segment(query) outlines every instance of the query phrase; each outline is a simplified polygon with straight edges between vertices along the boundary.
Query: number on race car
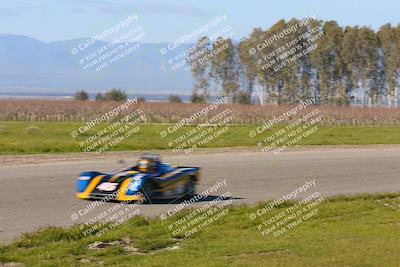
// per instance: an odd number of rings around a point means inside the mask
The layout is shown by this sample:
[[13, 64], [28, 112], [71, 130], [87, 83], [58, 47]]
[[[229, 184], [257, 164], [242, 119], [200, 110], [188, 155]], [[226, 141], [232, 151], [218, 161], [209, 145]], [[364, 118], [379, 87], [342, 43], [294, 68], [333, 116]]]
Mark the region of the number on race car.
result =
[[117, 187], [118, 183], [115, 183], [105, 182], [101, 184], [96, 188], [102, 191], [114, 191]]

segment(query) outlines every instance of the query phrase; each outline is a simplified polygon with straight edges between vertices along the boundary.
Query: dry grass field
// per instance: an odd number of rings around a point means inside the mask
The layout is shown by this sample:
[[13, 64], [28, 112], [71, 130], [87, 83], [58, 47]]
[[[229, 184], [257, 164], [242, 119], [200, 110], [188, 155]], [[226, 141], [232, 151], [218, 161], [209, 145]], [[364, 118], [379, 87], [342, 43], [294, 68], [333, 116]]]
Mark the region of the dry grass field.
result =
[[[105, 102], [85, 101], [63, 100], [0, 100], [0, 121], [28, 121], [37, 122], [41, 121], [50, 122], [54, 121], [61, 122], [77, 122], [87, 121], [108, 112], [123, 103], [119, 102]], [[311, 106], [297, 115], [300, 116], [314, 109], [320, 109], [326, 119], [322, 123], [329, 126], [334, 125], [387, 126], [400, 126], [400, 108], [395, 109], [381, 108], [376, 107], [372, 108], [337, 106]], [[172, 103], [144, 103], [131, 104], [128, 109], [124, 110], [121, 115], [127, 114], [139, 108], [143, 110], [147, 118], [147, 122], [156, 123], [167, 123], [176, 122], [184, 118], [189, 117], [210, 104]], [[270, 119], [274, 116], [278, 116], [296, 106], [295, 105], [289, 106], [268, 105], [262, 106], [233, 104], [235, 105], [224, 104], [209, 112], [206, 116], [202, 116], [196, 119], [193, 123], [202, 123], [214, 115], [228, 108], [235, 114], [235, 119], [232, 123], [245, 124], [260, 124]]]

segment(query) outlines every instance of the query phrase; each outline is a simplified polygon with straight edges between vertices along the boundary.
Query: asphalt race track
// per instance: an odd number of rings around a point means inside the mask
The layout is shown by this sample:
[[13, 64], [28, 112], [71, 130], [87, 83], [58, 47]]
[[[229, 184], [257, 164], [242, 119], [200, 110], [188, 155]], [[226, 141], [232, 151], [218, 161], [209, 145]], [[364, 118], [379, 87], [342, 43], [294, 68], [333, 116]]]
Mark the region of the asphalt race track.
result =
[[[316, 178], [316, 189], [328, 196], [342, 194], [373, 193], [378, 192], [400, 192], [400, 147], [379, 147], [377, 148], [341, 148], [286, 152], [278, 154], [264, 154], [260, 152], [235, 152], [200, 154], [181, 156], [170, 156], [163, 160], [179, 165], [202, 167], [202, 175], [198, 193], [226, 179], [226, 187], [220, 187], [219, 191], [212, 195], [209, 199], [228, 192], [235, 198], [234, 203], [255, 203], [259, 201], [280, 197], [284, 194], [292, 191], [306, 182]], [[66, 226], [79, 222], [84, 222], [104, 210], [108, 209], [117, 203], [106, 203], [81, 216], [79, 211], [90, 205], [94, 201], [82, 201], [75, 198], [75, 181], [80, 172], [86, 170], [111, 171], [120, 169], [134, 164], [136, 159], [132, 158], [124, 165], [115, 161], [100, 161], [66, 162], [31, 165], [0, 166], [1, 195], [0, 200], [0, 241], [7, 242], [27, 231], [31, 231], [45, 225]], [[140, 213], [146, 216], [157, 216], [176, 204], [158, 203], [160, 204], [144, 204], [139, 207]]]

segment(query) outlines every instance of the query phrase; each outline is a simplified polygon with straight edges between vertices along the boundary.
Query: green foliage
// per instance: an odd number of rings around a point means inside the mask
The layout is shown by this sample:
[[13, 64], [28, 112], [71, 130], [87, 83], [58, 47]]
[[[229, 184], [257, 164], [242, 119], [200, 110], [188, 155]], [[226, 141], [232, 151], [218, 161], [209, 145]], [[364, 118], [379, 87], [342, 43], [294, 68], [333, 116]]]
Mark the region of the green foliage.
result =
[[95, 100], [98, 101], [104, 101], [105, 99], [104, 95], [101, 93], [97, 93], [95, 97]]
[[[69, 133], [83, 125], [84, 124], [77, 122], [72, 123], [54, 122], [39, 122], [35, 123], [36, 127], [41, 131], [34, 130], [35, 133], [29, 132], [26, 129], [30, 127], [30, 122], [0, 122], [0, 128], [6, 128], [8, 132], [0, 135], [0, 154], [22, 154], [45, 153], [70, 152], [80, 152], [78, 143], [95, 134], [102, 129], [106, 128], [110, 124], [100, 124], [84, 134], [73, 139]], [[400, 144], [400, 128], [396, 127], [337, 126], [333, 127], [324, 126], [320, 126], [317, 132], [298, 144], [299, 146], [306, 145], [356, 145], [379, 144]], [[160, 132], [167, 129], [170, 125], [142, 124], [138, 132], [119, 143], [115, 146], [111, 147], [111, 151], [128, 151], [137, 150], [170, 149], [168, 143], [196, 127], [192, 125], [185, 126], [164, 138], [160, 138]], [[206, 144], [204, 148], [221, 147], [252, 147], [256, 146], [258, 140], [249, 137], [248, 133], [256, 128], [258, 125], [232, 125], [222, 136]], [[272, 128], [271, 134], [285, 126], [280, 125]]]
[[81, 230], [77, 227], [66, 228], [56, 227], [46, 227], [38, 230], [38, 231], [31, 233], [27, 233], [23, 234], [21, 238], [13, 244], [17, 247], [33, 247], [43, 245], [47, 243], [54, 242], [74, 240], [79, 240], [84, 236]]
[[36, 126], [31, 126], [27, 127], [25, 131], [27, 135], [38, 134], [40, 132], [40, 128]]
[[199, 39], [194, 48], [190, 51], [186, 60], [189, 67], [192, 72], [195, 82], [193, 90], [193, 94], [199, 95], [206, 100], [208, 97], [208, 89], [209, 85], [207, 69], [210, 65], [210, 61], [209, 59], [211, 55], [210, 41], [207, 37], [203, 37]]
[[74, 96], [74, 99], [77, 100], [85, 101], [89, 99], [89, 97], [88, 93], [82, 90], [78, 91], [77, 91]]
[[175, 95], [173, 94], [169, 96], [169, 102], [172, 103], [182, 103], [182, 101], [179, 95]]
[[[368, 27], [350, 26], [343, 28], [335, 21], [311, 20], [308, 25], [303, 25], [286, 35], [281, 34], [299, 24], [300, 20], [292, 19], [288, 21], [280, 20], [267, 30], [255, 28], [252, 33], [237, 44], [233, 43], [231, 39], [219, 37], [213, 42], [204, 37], [199, 39], [193, 51], [187, 56], [195, 82], [193, 93], [197, 95], [202, 95], [210, 91], [210, 85], [214, 85], [216, 95], [228, 97], [234, 101], [238, 99], [242, 91], [251, 95], [256, 86], [263, 92], [259, 94], [259, 103], [288, 104], [293, 103], [301, 98], [315, 96], [320, 97], [320, 104], [334, 104], [343, 105], [356, 104], [364, 106], [374, 106], [385, 105], [398, 107], [400, 80], [400, 25], [394, 27], [389, 24], [383, 26], [376, 32]], [[310, 42], [307, 38], [301, 37], [312, 29], [321, 29], [312, 34], [314, 39], [318, 32], [319, 38]], [[295, 48], [295, 52], [286, 57], [291, 61], [277, 59]], [[259, 48], [264, 42], [270, 39], [274, 40], [264, 47]], [[285, 66], [274, 70], [282, 62], [286, 62]], [[294, 40], [302, 40], [294, 45], [289, 44]], [[273, 36], [284, 36], [277, 39]], [[312, 49], [308, 50], [312, 45], [316, 46]], [[204, 57], [208, 60], [198, 60]]]
[[193, 92], [191, 96], [191, 102], [194, 103], [203, 103], [207, 101], [207, 99], [203, 96], [205, 95], [201, 95], [195, 92]]
[[241, 104], [251, 104], [251, 96], [249, 92], [240, 91], [235, 95], [234, 100], [234, 102]]
[[0, 134], [5, 134], [9, 132], [8, 129], [5, 125], [0, 125]]
[[[400, 230], [398, 226], [400, 197], [400, 194], [366, 195], [328, 198], [317, 206], [317, 213], [279, 236], [262, 236], [258, 229], [259, 225], [286, 210], [290, 203], [285, 203], [250, 222], [249, 215], [265, 206], [267, 202], [250, 207], [245, 205], [230, 207], [227, 215], [199, 231], [197, 235], [179, 239], [172, 238], [167, 227], [188, 211], [181, 212], [163, 221], [157, 218], [147, 220], [141, 217], [136, 217], [100, 237], [79, 235], [78, 231], [79, 227], [63, 228], [50, 227], [25, 235], [11, 244], [0, 245], [0, 263], [17, 262], [30, 266], [187, 266], [189, 262], [191, 266], [313, 266], [383, 266], [398, 266], [400, 259], [398, 250]], [[118, 245], [112, 245], [96, 250], [89, 249], [89, 245], [95, 242], [111, 242], [117, 240]], [[132, 253], [126, 250], [122, 240], [131, 239], [129, 246], [139, 250]], [[176, 250], [165, 249], [176, 244], [180, 247]]]
[[127, 99], [127, 93], [119, 89], [111, 89], [111, 90], [105, 93], [104, 96], [100, 94], [97, 94], [96, 96], [96, 100], [116, 101], [126, 101]]

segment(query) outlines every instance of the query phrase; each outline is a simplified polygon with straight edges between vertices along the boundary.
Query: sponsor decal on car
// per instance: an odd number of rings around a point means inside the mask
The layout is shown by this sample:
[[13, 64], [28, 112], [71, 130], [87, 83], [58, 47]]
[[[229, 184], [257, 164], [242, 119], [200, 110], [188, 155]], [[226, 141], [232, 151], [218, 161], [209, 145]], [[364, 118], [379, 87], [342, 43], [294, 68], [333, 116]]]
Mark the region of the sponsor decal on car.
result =
[[132, 179], [132, 181], [129, 186], [129, 190], [132, 191], [138, 191], [142, 181], [142, 179], [144, 176], [144, 174], [137, 174], [139, 175], [135, 175]]

